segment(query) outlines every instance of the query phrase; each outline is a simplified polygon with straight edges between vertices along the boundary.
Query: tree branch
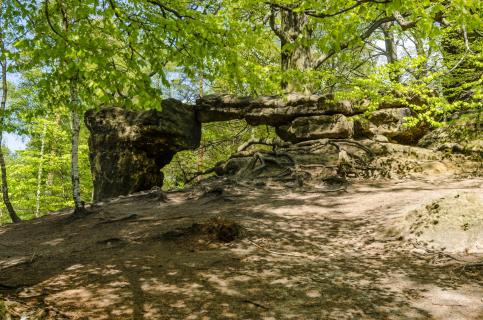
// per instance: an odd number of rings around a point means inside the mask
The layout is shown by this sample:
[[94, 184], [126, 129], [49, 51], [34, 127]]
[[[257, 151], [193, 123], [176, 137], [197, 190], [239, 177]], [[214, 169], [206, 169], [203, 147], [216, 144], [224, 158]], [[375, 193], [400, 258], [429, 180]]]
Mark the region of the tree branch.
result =
[[[382, 4], [391, 2], [391, 0], [383, 0], [379, 1], [375, 0], [356, 0], [354, 4], [348, 7], [341, 9], [338, 11], [330, 13], [322, 12], [313, 9], [309, 9], [302, 11], [305, 15], [317, 18], [323, 18], [334, 17], [349, 11], [357, 7], [366, 3], [375, 3]], [[275, 7], [284, 10], [292, 12], [298, 7], [293, 7], [286, 5], [278, 3], [268, 1], [265, 3], [271, 6], [271, 7]]]
[[276, 11], [274, 6], [271, 6], [271, 12], [269, 17], [269, 21], [270, 27], [275, 34], [282, 40], [286, 42], [289, 42], [289, 37], [283, 32], [282, 32], [281, 28], [276, 25], [275, 20]]
[[365, 32], [356, 38], [341, 44], [339, 50], [332, 49], [327, 53], [323, 55], [316, 60], [314, 64], [314, 69], [318, 69], [329, 59], [339, 51], [347, 49], [351, 43], [357, 40], [364, 40], [368, 38], [381, 26], [385, 23], [390, 22], [396, 20], [392, 15], [388, 17], [384, 17], [375, 21], [367, 28]]
[[181, 20], [185, 18], [195, 19], [192, 17], [187, 15], [183, 15], [176, 10], [168, 7], [157, 0], [148, 0], [147, 2], [151, 4], [155, 5], [160, 8], [164, 15], [166, 11], [172, 14], [176, 17]]
[[50, 15], [48, 7], [49, 5], [49, 0], [47, 0], [45, 1], [44, 10], [47, 22], [51, 30], [57, 35], [65, 41], [68, 42], [70, 41], [66, 38], [65, 38], [63, 34], [62, 34], [54, 27], [50, 18]]
[[393, 16], [396, 21], [401, 27], [403, 31], [412, 28], [416, 25], [417, 21], [407, 21], [403, 14], [402, 15], [399, 11], [395, 11], [393, 15]]
[[305, 10], [304, 13], [309, 16], [317, 18], [322, 18], [333, 17], [349, 11], [359, 6], [368, 1], [355, 1], [357, 2], [353, 5], [346, 8], [333, 13], [321, 13], [314, 10]]

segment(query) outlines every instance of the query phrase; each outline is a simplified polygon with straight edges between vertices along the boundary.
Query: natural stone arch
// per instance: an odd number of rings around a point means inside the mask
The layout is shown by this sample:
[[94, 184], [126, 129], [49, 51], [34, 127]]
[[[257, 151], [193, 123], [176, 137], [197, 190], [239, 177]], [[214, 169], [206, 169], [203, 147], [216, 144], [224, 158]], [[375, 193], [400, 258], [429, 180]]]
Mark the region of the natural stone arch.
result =
[[89, 141], [91, 166], [94, 183], [94, 201], [163, 186], [163, 176], [161, 169], [170, 162], [176, 153], [183, 150], [196, 149], [200, 145], [202, 123], [240, 119], [246, 120], [249, 125], [268, 125], [274, 127], [279, 137], [285, 142], [296, 144], [304, 141], [324, 139], [358, 139], [384, 135], [384, 139], [400, 143], [414, 144], [425, 132], [426, 128], [420, 127], [410, 129], [403, 126], [405, 117], [411, 115], [411, 109], [398, 105], [384, 105], [367, 120], [361, 121], [358, 116], [364, 112], [364, 103], [355, 103], [351, 101], [336, 101], [329, 96], [291, 94], [285, 97], [263, 97], [255, 98], [224, 95], [210, 95], [200, 98], [195, 105], [187, 105], [174, 99], [164, 100], [162, 104], [162, 110], [129, 111], [114, 107], [104, 108], [98, 111], [91, 110], [86, 113], [85, 122], [91, 133]]

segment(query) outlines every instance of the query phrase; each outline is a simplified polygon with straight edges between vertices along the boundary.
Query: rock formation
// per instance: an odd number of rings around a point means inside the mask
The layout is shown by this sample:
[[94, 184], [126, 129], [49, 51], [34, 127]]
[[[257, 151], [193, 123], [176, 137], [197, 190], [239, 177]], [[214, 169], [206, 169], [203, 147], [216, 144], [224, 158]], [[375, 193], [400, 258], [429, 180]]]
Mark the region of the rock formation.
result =
[[85, 122], [91, 133], [89, 141], [91, 169], [94, 182], [94, 200], [98, 201], [103, 199], [150, 189], [154, 186], [162, 187], [163, 181], [163, 176], [160, 169], [170, 162], [177, 151], [197, 148], [200, 142], [201, 134], [201, 126], [196, 118], [194, 108], [172, 99], [162, 101], [162, 111], [150, 110], [136, 112], [114, 107], [103, 108], [99, 111], [89, 110], [85, 116]]
[[293, 120], [300, 117], [306, 117], [337, 114], [350, 115], [354, 114], [353, 104], [348, 101], [334, 102], [332, 98], [327, 96], [291, 94], [284, 98], [276, 96], [254, 98], [246, 97], [238, 97], [227, 95], [207, 95], [197, 100], [198, 118], [200, 122], [205, 123], [217, 121], [227, 121], [237, 119], [245, 119], [249, 125], [260, 125], [264, 124], [276, 127], [289, 124]]
[[478, 109], [473, 112], [470, 112], [463, 117], [455, 119], [449, 124], [447, 126], [438, 128], [427, 134], [419, 140], [418, 145], [421, 147], [436, 150], [454, 153], [460, 153], [476, 157], [480, 159], [483, 158], [483, 129], [482, 131], [483, 119], [480, 117]]
[[385, 103], [367, 119], [360, 117], [364, 110], [364, 103], [355, 103], [351, 101], [334, 101], [333, 97], [324, 96], [292, 94], [285, 97], [264, 97], [254, 98], [225, 95], [209, 95], [198, 99], [196, 107], [199, 121], [203, 123], [218, 121], [227, 121], [235, 119], [245, 119], [249, 125], [259, 125], [263, 124], [275, 127], [278, 135], [286, 141], [293, 142], [323, 138], [340, 139], [352, 138], [356, 139], [382, 135], [395, 142], [406, 144], [415, 144], [427, 132], [427, 128], [423, 126], [408, 128], [404, 126], [405, 122], [404, 118], [411, 116], [411, 110], [397, 102], [393, 105]]
[[163, 183], [163, 176], [160, 170], [169, 163], [176, 152], [183, 150], [197, 148], [200, 141], [202, 123], [243, 119], [250, 125], [267, 125], [275, 127], [280, 138], [288, 144], [297, 144], [308, 140], [327, 139], [357, 139], [372, 138], [378, 141], [395, 141], [400, 143], [413, 144], [424, 134], [426, 128], [422, 127], [408, 129], [404, 125], [404, 118], [411, 115], [410, 109], [399, 106], [381, 105], [381, 109], [376, 111], [367, 119], [361, 116], [364, 109], [364, 103], [357, 104], [350, 101], [335, 101], [331, 96], [323, 96], [291, 94], [286, 97], [276, 97], [242, 98], [225, 95], [209, 95], [199, 99], [194, 107], [172, 99], [162, 102], [162, 111], [151, 110], [135, 112], [114, 107], [104, 108], [97, 112], [92, 110], [86, 113], [85, 122], [92, 134], [89, 141], [91, 166], [94, 182], [94, 200], [98, 200], [149, 189], [155, 186], [161, 187]]
[[397, 107], [393, 108], [386, 108], [374, 111], [369, 117], [367, 123], [366, 122], [368, 132], [373, 135], [382, 135], [395, 142], [402, 144], [415, 145], [424, 134], [428, 132], [428, 127], [424, 125], [420, 125], [410, 128], [405, 126], [405, 118], [411, 116], [412, 114], [410, 109], [406, 107]]
[[345, 139], [354, 137], [354, 121], [350, 121], [348, 118], [341, 114], [334, 115], [326, 115], [307, 117], [300, 117], [295, 119], [288, 124], [277, 127], [276, 132], [280, 138], [286, 141], [293, 142], [299, 142], [307, 140], [324, 139], [324, 138], [335, 139]]

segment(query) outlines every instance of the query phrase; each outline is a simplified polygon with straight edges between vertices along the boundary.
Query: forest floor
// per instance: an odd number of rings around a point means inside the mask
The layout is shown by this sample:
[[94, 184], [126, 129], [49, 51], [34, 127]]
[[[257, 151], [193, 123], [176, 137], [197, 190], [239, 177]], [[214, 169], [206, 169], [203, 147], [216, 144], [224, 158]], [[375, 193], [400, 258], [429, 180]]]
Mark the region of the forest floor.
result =
[[[483, 194], [483, 179], [436, 176], [409, 180], [382, 180], [353, 183], [346, 191], [332, 192], [326, 190], [288, 188], [277, 184], [229, 183], [225, 180], [212, 180], [190, 191], [166, 193], [168, 200], [164, 202], [150, 194], [140, 194], [121, 198], [90, 208], [96, 212], [82, 219], [73, 220], [66, 212], [0, 228], [0, 292], [9, 307], [18, 310], [26, 306], [48, 313], [54, 319], [341, 319], [483, 319], [483, 268], [473, 262], [481, 261], [482, 243], [473, 243], [474, 252], [446, 253], [409, 241], [391, 231], [410, 213], [444, 197], [457, 197], [462, 194]], [[213, 235], [223, 227], [235, 232], [222, 235], [220, 240]], [[242, 231], [238, 234], [232, 222], [240, 225]]]

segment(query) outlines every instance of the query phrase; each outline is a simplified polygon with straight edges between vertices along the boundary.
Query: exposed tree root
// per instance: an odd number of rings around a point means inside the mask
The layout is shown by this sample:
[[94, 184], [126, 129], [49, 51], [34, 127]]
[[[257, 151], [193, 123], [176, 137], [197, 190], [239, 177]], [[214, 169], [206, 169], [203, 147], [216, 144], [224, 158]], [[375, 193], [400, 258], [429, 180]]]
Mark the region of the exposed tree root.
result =
[[19, 289], [25, 286], [21, 285], [12, 285], [4, 284], [0, 284], [0, 291], [10, 291]]
[[[306, 141], [295, 143], [286, 142], [278, 138], [263, 139], [261, 138], [252, 138], [245, 142], [238, 148], [236, 153], [232, 154], [228, 160], [217, 163], [215, 166], [204, 171], [194, 173], [190, 178], [184, 182], [190, 183], [198, 177], [215, 173], [218, 175], [234, 175], [247, 178], [258, 176], [269, 167], [276, 168], [282, 169], [282, 172], [277, 172], [272, 175], [263, 175], [263, 177], [279, 180], [296, 180], [299, 187], [302, 186], [305, 179], [311, 178], [311, 172], [302, 169], [306, 167], [335, 168], [337, 173], [343, 176], [351, 172], [351, 168], [361, 170], [366, 170], [367, 162], [373, 158], [374, 154], [370, 149], [359, 142], [348, 139], [321, 139]], [[300, 164], [296, 161], [295, 156], [314, 153], [322, 153], [318, 151], [330, 145], [335, 148], [334, 152], [338, 153], [338, 160], [335, 165], [331, 164], [316, 164], [312, 165]], [[351, 149], [347, 149], [347, 144], [362, 150], [368, 157], [356, 153]], [[249, 149], [255, 145], [272, 146], [272, 150]], [[242, 159], [238, 162], [234, 159]]]
[[242, 300], [242, 302], [248, 303], [263, 309], [268, 310], [269, 310], [269, 308], [259, 303], [246, 299]]
[[215, 167], [210, 168], [204, 171], [195, 172], [191, 177], [186, 180], [185, 181], [186, 184], [190, 183], [197, 178], [201, 176], [207, 175], [215, 172], [216, 170], [223, 162], [215, 164]]
[[462, 271], [465, 271], [466, 269], [481, 268], [483, 269], [483, 260], [479, 261], [470, 263], [465, 263], [458, 268], [459, 269]]
[[[439, 266], [443, 266], [439, 263], [435, 263], [437, 259], [446, 259], [446, 261], [453, 261], [452, 263], [443, 265], [444, 266], [457, 266], [456, 269], [463, 272], [468, 269], [483, 268], [483, 260], [472, 262], [459, 258], [447, 253], [442, 251], [429, 248], [422, 243], [417, 241], [411, 242], [412, 246], [417, 249], [424, 251], [426, 255], [432, 256], [432, 262]], [[419, 257], [424, 257], [424, 254], [420, 254], [413, 252], [413, 254]]]

